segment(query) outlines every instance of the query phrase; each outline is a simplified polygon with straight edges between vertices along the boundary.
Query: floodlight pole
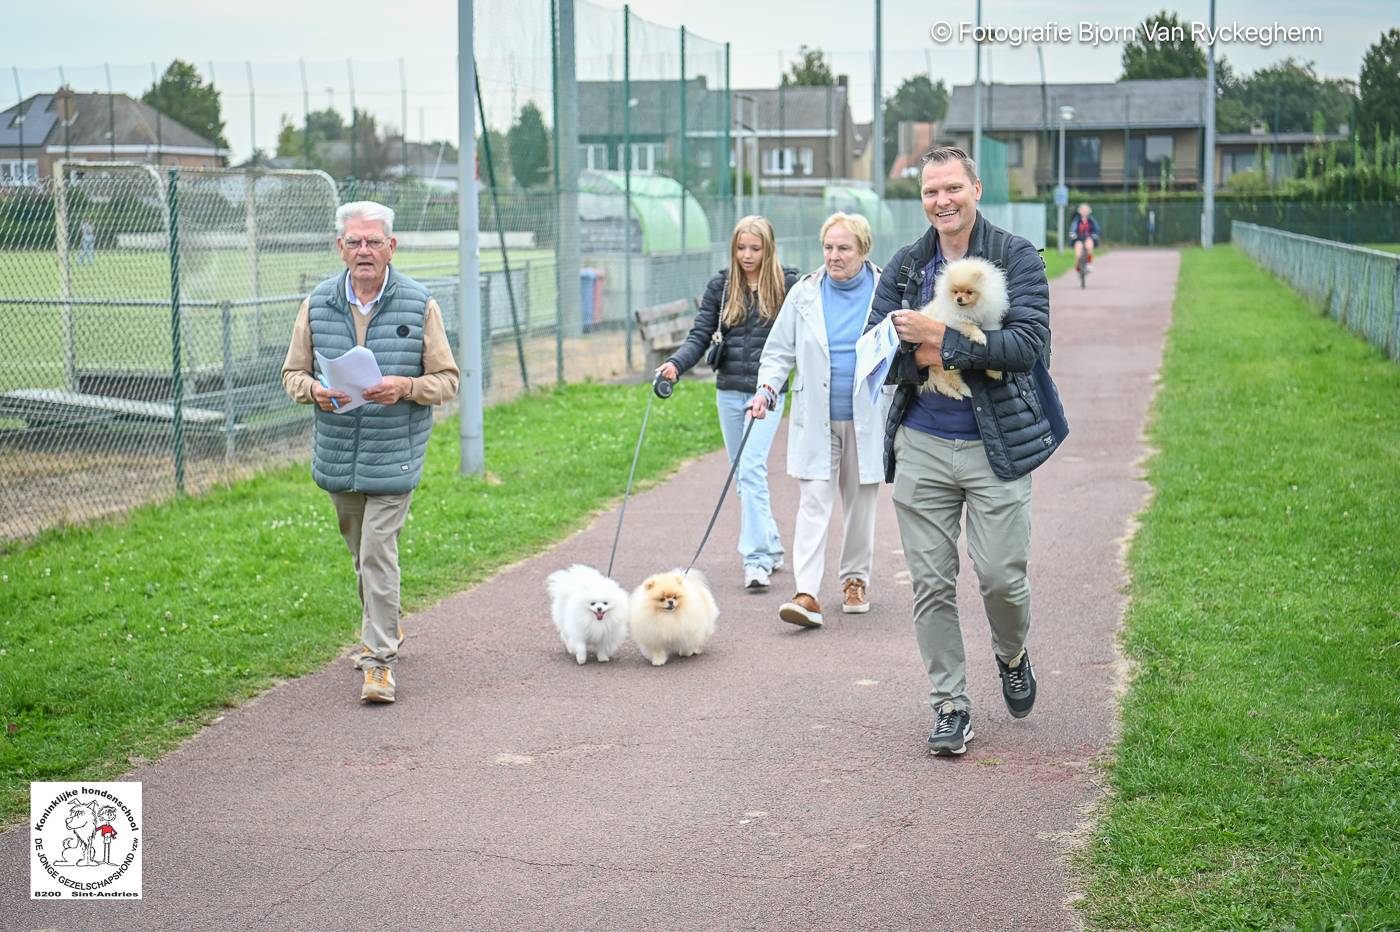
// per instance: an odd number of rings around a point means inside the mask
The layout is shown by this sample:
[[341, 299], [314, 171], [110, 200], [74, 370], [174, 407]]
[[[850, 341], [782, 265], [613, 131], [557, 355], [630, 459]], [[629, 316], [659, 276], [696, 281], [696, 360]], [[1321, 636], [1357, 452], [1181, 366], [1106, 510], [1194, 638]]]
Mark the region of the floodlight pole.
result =
[[479, 247], [478, 234], [479, 210], [475, 171], [475, 86], [473, 0], [458, 0], [458, 113], [459, 123], [458, 196], [459, 270], [458, 309], [460, 317], [459, 360], [461, 375], [461, 399], [459, 407], [459, 472], [464, 475], [476, 475], [485, 472], [484, 451]]

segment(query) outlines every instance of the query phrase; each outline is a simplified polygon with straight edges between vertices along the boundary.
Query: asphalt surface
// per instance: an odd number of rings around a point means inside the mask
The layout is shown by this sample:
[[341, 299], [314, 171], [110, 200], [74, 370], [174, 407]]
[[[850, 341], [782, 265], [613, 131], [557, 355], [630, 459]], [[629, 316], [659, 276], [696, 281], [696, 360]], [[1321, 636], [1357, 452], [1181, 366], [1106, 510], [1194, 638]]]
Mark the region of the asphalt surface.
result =
[[[125, 777], [144, 784], [144, 897], [139, 903], [29, 901], [28, 826], [0, 835], [0, 929], [1076, 929], [1065, 855], [1101, 794], [1091, 762], [1112, 743], [1121, 663], [1113, 640], [1125, 604], [1121, 546], [1148, 489], [1141, 477], [1142, 436], [1174, 290], [1179, 257], [1172, 252], [1121, 250], [1100, 258], [1086, 291], [1069, 275], [1053, 283], [1054, 371], [1071, 423], [1072, 437], [1034, 477], [1032, 651], [1041, 687], [1034, 714], [1017, 722], [1005, 711], [973, 571], [965, 558], [960, 586], [976, 737], [963, 759], [930, 759], [923, 746], [932, 717], [910, 618], [911, 592], [887, 486], [882, 491], [870, 614], [840, 615], [834, 583], [822, 592], [828, 626], [807, 632], [778, 621], [777, 606], [792, 593], [790, 569], [763, 596], [744, 593], [736, 552], [738, 505], [729, 500], [699, 566], [708, 573], [721, 609], [719, 632], [704, 655], [653, 669], [629, 644], [615, 662], [578, 667], [554, 635], [544, 591], [545, 575], [576, 560], [606, 568], [616, 511], [546, 552], [404, 621], [410, 637], [398, 668], [399, 701], [393, 706], [361, 707], [358, 676], [345, 660], [273, 691], [235, 711], [170, 755]], [[690, 559], [721, 487], [728, 462], [715, 453], [630, 502], [615, 574], [626, 585]], [[775, 511], [789, 543], [797, 502], [796, 483], [783, 474], [785, 427], [771, 461]], [[838, 534], [832, 533], [828, 572], [835, 572]]]

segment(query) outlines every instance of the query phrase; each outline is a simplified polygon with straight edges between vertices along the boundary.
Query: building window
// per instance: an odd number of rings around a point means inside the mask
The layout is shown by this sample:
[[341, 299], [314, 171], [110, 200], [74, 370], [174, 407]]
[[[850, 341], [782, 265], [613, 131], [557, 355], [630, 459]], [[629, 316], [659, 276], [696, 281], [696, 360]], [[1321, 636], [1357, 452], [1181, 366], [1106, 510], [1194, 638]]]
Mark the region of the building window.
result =
[[1023, 167], [1023, 145], [1021, 139], [1005, 140], [1006, 149], [1007, 163], [1009, 168], [1019, 168]]
[[810, 147], [802, 147], [799, 153], [799, 159], [801, 167], [801, 174], [809, 176], [813, 174], [814, 166], [814, 150]]
[[1069, 146], [1067, 178], [1074, 181], [1097, 180], [1100, 175], [1100, 159], [1101, 139], [1096, 136], [1081, 136], [1071, 138], [1068, 142]]
[[26, 159], [22, 163], [18, 160], [0, 160], [0, 186], [12, 187], [19, 186], [32, 186], [37, 185], [38, 179], [37, 160]]
[[607, 146], [603, 144], [584, 144], [579, 147], [579, 159], [581, 168], [589, 170], [607, 170], [609, 167], [607, 163]]
[[[632, 143], [632, 170], [640, 172], [655, 172], [657, 160], [665, 159], [665, 143]], [[617, 150], [619, 171], [627, 168], [625, 160], [625, 145], [618, 145]]]
[[793, 175], [795, 160], [795, 150], [791, 148], [774, 148], [768, 150], [764, 153], [763, 166], [764, 173], [770, 175]]
[[1158, 181], [1164, 173], [1170, 176], [1174, 150], [1174, 141], [1171, 135], [1149, 135], [1130, 138], [1128, 155], [1129, 179], [1136, 179], [1140, 174], [1144, 182], [1149, 183]]

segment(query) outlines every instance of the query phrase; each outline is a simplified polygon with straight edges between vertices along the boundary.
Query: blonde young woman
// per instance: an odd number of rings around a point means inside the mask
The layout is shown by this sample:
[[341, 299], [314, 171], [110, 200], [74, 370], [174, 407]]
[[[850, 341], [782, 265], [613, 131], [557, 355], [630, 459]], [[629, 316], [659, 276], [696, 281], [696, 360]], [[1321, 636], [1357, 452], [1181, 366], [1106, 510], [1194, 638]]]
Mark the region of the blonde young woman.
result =
[[[721, 358], [716, 366], [717, 408], [727, 451], [732, 460], [741, 442], [746, 424], [748, 403], [756, 390], [759, 363], [769, 332], [798, 271], [779, 266], [773, 228], [766, 218], [754, 215], [740, 219], [731, 236], [730, 264], [709, 280], [694, 324], [684, 343], [657, 371], [673, 382], [710, 352], [714, 341], [719, 338]], [[737, 489], [741, 505], [741, 529], [737, 549], [743, 559], [745, 588], [759, 593], [769, 587], [771, 574], [783, 566], [784, 546], [772, 514], [767, 478], [767, 460], [781, 417], [782, 395], [775, 401], [778, 417], [754, 425], [737, 472]]]
[[836, 213], [821, 227], [824, 267], [803, 277], [789, 292], [764, 349], [758, 375], [758, 389], [748, 408], [753, 417], [765, 420], [778, 408], [779, 393], [795, 365], [788, 447], [788, 471], [800, 484], [800, 502], [794, 537], [794, 569], [797, 593], [778, 610], [781, 620], [809, 628], [823, 625], [819, 597], [824, 572], [827, 535], [837, 493], [841, 496], [844, 528], [839, 568], [843, 613], [865, 613], [871, 608], [866, 591], [873, 561], [877, 493], [884, 474], [882, 441], [889, 395], [874, 406], [855, 378], [856, 341], [862, 334], [881, 270], [868, 260], [873, 235], [864, 216]]

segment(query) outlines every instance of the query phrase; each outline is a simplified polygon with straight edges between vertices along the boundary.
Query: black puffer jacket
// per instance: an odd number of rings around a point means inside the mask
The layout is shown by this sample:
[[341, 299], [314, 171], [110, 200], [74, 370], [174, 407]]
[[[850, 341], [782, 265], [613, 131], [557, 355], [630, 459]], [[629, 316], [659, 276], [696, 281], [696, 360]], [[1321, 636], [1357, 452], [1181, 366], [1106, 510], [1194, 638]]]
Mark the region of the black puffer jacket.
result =
[[[758, 371], [763, 349], [773, 322], [760, 320], [756, 294], [750, 291], [747, 317], [735, 327], [724, 327], [725, 350], [723, 362], [717, 372], [716, 383], [718, 389], [752, 393], [756, 391]], [[711, 278], [702, 297], [694, 325], [681, 346], [669, 359], [681, 374], [704, 358], [720, 320], [723, 304], [727, 296], [728, 270], [724, 268]], [[796, 268], [784, 268], [784, 296], [800, 277]]]
[[[1049, 288], [1043, 259], [1029, 241], [992, 225], [978, 212], [966, 255], [985, 258], [1006, 272], [1010, 308], [1000, 330], [986, 332], [987, 344], [979, 347], [951, 327], [944, 334], [941, 356], [944, 367], [958, 370], [971, 391], [974, 413], [990, 465], [997, 476], [1008, 481], [1025, 475], [1047, 460], [1068, 433], [1056, 389], [1048, 376], [1050, 348]], [[891, 312], [902, 308], [901, 279], [911, 307], [917, 307], [922, 271], [933, 256], [937, 232], [932, 226], [920, 240], [899, 250], [885, 267], [873, 299], [867, 330], [880, 323]], [[895, 481], [894, 437], [928, 372], [919, 368], [907, 343], [897, 354], [885, 382], [898, 386], [887, 417], [885, 443], [886, 482]], [[987, 369], [1004, 371], [1003, 379], [993, 381], [984, 374]]]

